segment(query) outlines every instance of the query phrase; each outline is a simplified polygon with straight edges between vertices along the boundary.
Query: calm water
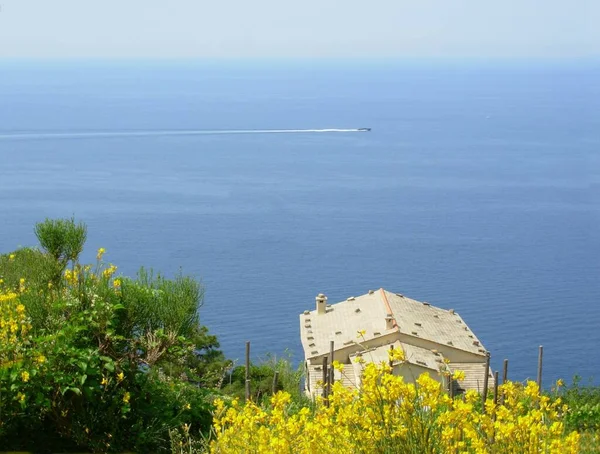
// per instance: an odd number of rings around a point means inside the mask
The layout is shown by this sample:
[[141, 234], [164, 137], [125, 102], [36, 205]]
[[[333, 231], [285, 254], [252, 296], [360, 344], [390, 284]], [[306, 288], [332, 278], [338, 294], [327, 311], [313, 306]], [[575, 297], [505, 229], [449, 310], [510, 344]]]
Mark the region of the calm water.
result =
[[35, 243], [31, 226], [42, 218], [74, 215], [90, 226], [85, 260], [91, 260], [100, 245], [108, 250], [107, 258], [129, 275], [143, 264], [172, 274], [180, 268], [202, 279], [207, 291], [201, 319], [218, 335], [228, 356], [241, 359], [245, 341], [251, 339], [255, 355], [290, 349], [297, 361], [302, 358], [297, 314], [314, 306], [314, 295], [323, 291], [332, 303], [380, 286], [459, 312], [491, 352], [495, 369], [508, 356], [512, 378], [535, 377], [538, 345], [545, 346], [545, 382], [575, 374], [600, 378], [600, 256], [600, 65], [591, 63], [484, 64], [449, 62], [441, 64], [415, 63], [175, 63], [0, 63], [0, 134], [236, 129], [373, 128], [371, 133], [84, 137], [9, 139], [0, 135], [0, 252]]

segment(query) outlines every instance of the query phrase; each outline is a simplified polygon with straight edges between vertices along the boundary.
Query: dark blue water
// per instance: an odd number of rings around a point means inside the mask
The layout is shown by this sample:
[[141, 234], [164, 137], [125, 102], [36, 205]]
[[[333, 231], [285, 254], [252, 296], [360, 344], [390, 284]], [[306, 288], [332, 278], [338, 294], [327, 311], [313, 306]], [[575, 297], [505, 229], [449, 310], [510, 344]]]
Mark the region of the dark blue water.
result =
[[172, 274], [180, 269], [203, 280], [207, 293], [200, 317], [219, 337], [227, 355], [241, 359], [245, 340], [251, 340], [254, 354], [281, 353], [288, 347], [297, 361], [302, 358], [297, 314], [313, 307], [315, 294], [324, 292], [332, 303], [380, 286], [459, 312], [491, 352], [493, 366], [499, 369], [503, 358], [509, 358], [512, 378], [535, 377], [538, 345], [545, 345], [544, 382], [576, 374], [600, 378], [600, 150], [600, 65], [593, 63], [464, 63], [447, 61], [443, 63], [154, 63], [0, 63], [0, 134], [216, 129], [374, 128], [370, 133], [235, 135], [0, 139], [0, 252], [35, 243], [32, 225], [43, 218], [74, 215], [90, 226], [85, 259], [92, 260], [98, 246], [108, 249], [107, 258], [129, 275], [142, 264]]

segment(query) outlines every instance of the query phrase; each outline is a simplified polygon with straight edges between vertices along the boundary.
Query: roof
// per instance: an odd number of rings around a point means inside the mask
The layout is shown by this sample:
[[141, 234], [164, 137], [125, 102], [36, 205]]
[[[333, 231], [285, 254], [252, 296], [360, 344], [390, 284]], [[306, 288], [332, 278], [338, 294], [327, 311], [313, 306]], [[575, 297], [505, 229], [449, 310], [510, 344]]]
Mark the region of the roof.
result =
[[447, 310], [436, 307], [426, 302], [420, 302], [400, 294], [393, 293], [380, 289], [386, 297], [392, 312], [395, 318], [400, 332], [406, 335], [425, 339], [440, 344], [484, 356], [486, 355], [486, 351], [479, 340], [462, 319], [453, 309]]
[[438, 372], [442, 369], [446, 369], [442, 354], [437, 352], [419, 347], [404, 343], [400, 343], [405, 355], [405, 359], [407, 363], [421, 366]]
[[[307, 358], [313, 358], [329, 353], [330, 341], [334, 341], [335, 351], [349, 346], [362, 339], [357, 337], [357, 331], [365, 330], [364, 341], [396, 332], [430, 341], [438, 344], [465, 351], [485, 357], [486, 351], [472, 331], [455, 311], [442, 309], [425, 302], [421, 302], [381, 289], [356, 297], [351, 297], [344, 301], [328, 306], [325, 314], [317, 314], [317, 310], [307, 311], [300, 315], [301, 341]], [[386, 323], [386, 316], [393, 316], [392, 326]]]
[[406, 363], [419, 366], [439, 372], [440, 368], [445, 368], [442, 355], [431, 350], [397, 341], [394, 343], [358, 352], [350, 355], [351, 360], [357, 356], [362, 355], [367, 362], [380, 363], [389, 361], [388, 351], [391, 347], [400, 348], [404, 351]]
[[395, 330], [386, 330], [386, 323], [385, 319], [387, 312], [378, 292], [372, 292], [357, 298], [351, 297], [343, 302], [329, 306], [325, 314], [317, 314], [317, 310], [307, 311], [300, 315], [301, 333], [301, 339], [307, 359], [329, 353], [330, 341], [334, 340], [336, 351], [361, 341], [357, 336], [358, 331], [363, 330], [367, 333], [363, 336], [367, 340], [386, 334]]

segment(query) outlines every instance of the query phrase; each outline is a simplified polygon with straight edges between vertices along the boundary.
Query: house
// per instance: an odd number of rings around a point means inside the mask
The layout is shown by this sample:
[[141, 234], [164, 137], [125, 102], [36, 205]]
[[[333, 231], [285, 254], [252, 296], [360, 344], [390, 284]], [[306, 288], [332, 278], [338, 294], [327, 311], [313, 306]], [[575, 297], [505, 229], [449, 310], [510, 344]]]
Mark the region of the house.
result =
[[351, 297], [336, 304], [328, 305], [326, 295], [320, 294], [316, 297], [316, 307], [313, 311], [306, 310], [300, 317], [301, 340], [305, 354], [306, 379], [305, 390], [308, 395], [320, 394], [322, 388], [316, 383], [323, 378], [323, 361], [325, 357], [330, 358], [332, 345], [333, 360], [345, 365], [343, 374], [335, 370], [334, 379], [342, 381], [345, 386], [352, 388], [360, 388], [362, 365], [356, 359], [358, 355], [368, 362], [387, 362], [389, 347], [400, 348], [404, 351], [405, 361], [392, 363], [394, 374], [403, 376], [406, 381], [413, 382], [422, 372], [427, 372], [444, 386], [448, 387], [448, 375], [459, 370], [465, 372], [465, 379], [452, 383], [454, 392], [463, 392], [469, 389], [482, 391], [486, 372], [488, 376], [488, 387], [493, 387], [494, 378], [490, 369], [486, 370], [487, 351], [457, 312], [434, 307], [430, 303], [416, 301], [401, 294], [379, 289], [357, 297]]

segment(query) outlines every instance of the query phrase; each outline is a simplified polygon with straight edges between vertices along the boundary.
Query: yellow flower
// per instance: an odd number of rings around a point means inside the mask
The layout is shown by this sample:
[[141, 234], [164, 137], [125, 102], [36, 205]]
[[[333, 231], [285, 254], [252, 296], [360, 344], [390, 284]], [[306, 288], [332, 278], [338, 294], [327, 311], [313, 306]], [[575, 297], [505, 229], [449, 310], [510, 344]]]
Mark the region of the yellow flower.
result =
[[53, 286], [52, 282], [48, 282], [48, 289], [51, 289]]
[[98, 249], [97, 254], [97, 260], [101, 260], [106, 251], [104, 247], [103, 249], [102, 247]]
[[343, 372], [344, 368], [344, 364], [343, 364], [338, 361], [333, 361], [333, 365], [334, 369], [338, 370], [339, 372]]
[[364, 330], [358, 330], [357, 332], [357, 336], [358, 338], [363, 337], [366, 335], [366, 330], [362, 329]]
[[130, 393], [128, 392], [126, 392], [123, 397], [123, 399], [122, 399], [124, 403], [129, 403], [130, 399]]
[[15, 254], [10, 254], [9, 257], [9, 261], [13, 261], [15, 258]]
[[461, 381], [465, 379], [465, 373], [462, 371], [458, 370], [453, 372], [452, 378], [457, 381]]
[[25, 291], [25, 280], [24, 278], [20, 278], [19, 283], [19, 292], [22, 293]]
[[46, 362], [46, 357], [43, 355], [39, 355], [36, 359], [36, 361], [40, 364], [42, 364]]
[[233, 453], [240, 452], [272, 453], [282, 452], [335, 454], [341, 452], [395, 452], [400, 443], [407, 452], [424, 452], [431, 447], [424, 444], [424, 440], [409, 436], [416, 430], [436, 426], [443, 428], [438, 435], [431, 435], [439, 448], [439, 452], [483, 454], [489, 452], [539, 452], [575, 454], [579, 451], [579, 436], [576, 432], [566, 433], [559, 412], [560, 405], [542, 397], [533, 401], [527, 397], [537, 391], [532, 384], [527, 388], [518, 384], [503, 385], [504, 403], [496, 406], [488, 404], [486, 413], [474, 409], [481, 401], [481, 396], [476, 390], [468, 390], [464, 400], [456, 399], [453, 403], [437, 380], [424, 374], [417, 378], [415, 383], [404, 381], [403, 377], [390, 374], [388, 365], [370, 363], [364, 368], [360, 389], [350, 390], [338, 381], [327, 401], [319, 397], [312, 406], [290, 412], [288, 407], [291, 397], [285, 393], [279, 393], [271, 399], [270, 405], [258, 405], [251, 401], [241, 405], [237, 402], [227, 406], [220, 400], [215, 401], [213, 425], [215, 437], [211, 442], [211, 452]]
[[565, 384], [563, 379], [558, 379], [556, 383], [556, 387], [559, 388], [564, 386]]
[[23, 382], [27, 383], [29, 380], [30, 376], [28, 372], [27, 371], [23, 371], [21, 374], [21, 378]]
[[187, 402], [184, 406], [185, 411], [186, 410], [190, 410], [191, 409], [191, 405], [188, 403]]
[[79, 278], [79, 271], [76, 269], [72, 271], [73, 270], [66, 269], [68, 270], [65, 270], [64, 274], [66, 281], [72, 285], [78, 284], [77, 283]]
[[25, 306], [23, 304], [19, 304], [16, 306], [16, 310], [17, 314], [22, 315], [25, 311]]
[[23, 393], [19, 392], [17, 395], [17, 398], [20, 403], [23, 403], [25, 401], [26, 397]]
[[530, 381], [528, 381], [524, 391], [527, 396], [535, 399], [535, 398], [539, 397], [539, 388], [536, 382]]
[[400, 348], [393, 348], [388, 351], [388, 354], [389, 360], [394, 361], [403, 361], [405, 360], [405, 356], [404, 351]]
[[119, 383], [120, 382], [124, 379], [124, 374], [123, 372], [119, 372], [117, 375], [117, 379]]
[[121, 287], [122, 282], [120, 278], [118, 278], [114, 280], [113, 285], [117, 289]]
[[360, 355], [357, 355], [355, 359], [355, 363], [362, 364], [364, 364], [366, 362], [364, 358]]
[[110, 268], [105, 269], [102, 274], [104, 278], [109, 278], [116, 272], [117, 268], [116, 266], [111, 264], [109, 267]]
[[106, 386], [108, 383], [108, 379], [105, 377], [103, 377], [101, 383], [102, 386]]
[[85, 431], [88, 435], [90, 431], [88, 427], [85, 427]]

